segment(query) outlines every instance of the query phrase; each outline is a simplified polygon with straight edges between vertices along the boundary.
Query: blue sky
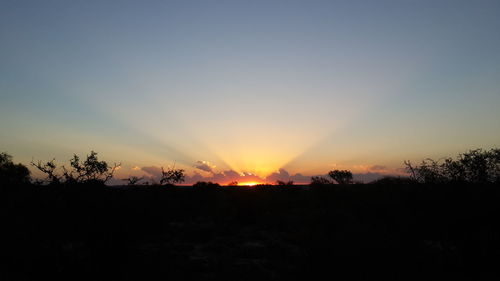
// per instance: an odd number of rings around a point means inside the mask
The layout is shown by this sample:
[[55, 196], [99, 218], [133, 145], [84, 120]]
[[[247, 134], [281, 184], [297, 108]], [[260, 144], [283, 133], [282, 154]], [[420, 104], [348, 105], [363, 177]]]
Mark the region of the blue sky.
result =
[[208, 161], [219, 172], [253, 173], [265, 177], [282, 168], [291, 173], [316, 174], [335, 168], [346, 168], [361, 172], [370, 172], [370, 166], [385, 166], [388, 173], [402, 166], [402, 160], [453, 155], [471, 148], [492, 148], [500, 143], [500, 14], [500, 1], [439, 1], [1, 1], [0, 6], [0, 150], [12, 153], [17, 161], [27, 163], [33, 158], [67, 160], [73, 153], [86, 154], [93, 148], [104, 159], [123, 163], [122, 173], [133, 172], [133, 167], [178, 165], [203, 176], [212, 176], [196, 168], [197, 161]]

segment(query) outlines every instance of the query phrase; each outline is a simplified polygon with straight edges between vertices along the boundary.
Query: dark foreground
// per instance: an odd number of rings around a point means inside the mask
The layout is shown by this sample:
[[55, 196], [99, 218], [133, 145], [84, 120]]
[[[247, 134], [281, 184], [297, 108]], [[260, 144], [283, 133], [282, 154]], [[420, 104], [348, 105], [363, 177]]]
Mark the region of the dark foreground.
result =
[[171, 280], [305, 280], [326, 273], [322, 280], [426, 280], [430, 279], [499, 280], [500, 264], [500, 188], [492, 186], [355, 185], [308, 190], [297, 188], [270, 188], [207, 190], [141, 187], [124, 190], [102, 187], [3, 187], [1, 197], [1, 217], [2, 225], [1, 254], [3, 262], [0, 279], [5, 280]]

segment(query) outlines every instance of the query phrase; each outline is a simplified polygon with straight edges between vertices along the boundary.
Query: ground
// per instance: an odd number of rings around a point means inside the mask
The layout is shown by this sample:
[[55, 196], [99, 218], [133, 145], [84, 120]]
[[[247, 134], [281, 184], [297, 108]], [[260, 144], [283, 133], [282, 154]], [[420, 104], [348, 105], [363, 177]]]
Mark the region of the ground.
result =
[[3, 280], [79, 279], [134, 280], [169, 279], [178, 280], [298, 280], [309, 279], [322, 273], [339, 280], [420, 280], [424, 278], [470, 278], [488, 280], [497, 277], [500, 248], [500, 188], [496, 186], [348, 185], [311, 188], [291, 187], [225, 188], [203, 190], [182, 189], [163, 187], [141, 187], [122, 189], [101, 186], [51, 187], [20, 186], [4, 188], [2, 197], [3, 247], [2, 254], [6, 260]]

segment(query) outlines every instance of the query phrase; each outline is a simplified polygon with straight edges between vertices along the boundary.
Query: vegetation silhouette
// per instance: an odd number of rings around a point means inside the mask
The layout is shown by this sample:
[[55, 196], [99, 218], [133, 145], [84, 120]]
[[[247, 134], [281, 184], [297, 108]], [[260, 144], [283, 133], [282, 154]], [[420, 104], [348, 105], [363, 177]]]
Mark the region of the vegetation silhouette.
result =
[[328, 176], [332, 179], [331, 180], [327, 178], [319, 176], [315, 176], [311, 177], [311, 181], [310, 186], [315, 187], [331, 186], [335, 184], [345, 185], [354, 183], [353, 182], [353, 176], [351, 171], [345, 170], [333, 170], [328, 172]]
[[276, 183], [276, 185], [281, 186], [293, 186], [294, 184], [295, 183], [291, 180], [287, 181], [287, 182], [279, 180], [277, 180]]
[[[311, 180], [332, 188], [311, 189], [298, 185], [288, 189], [278, 185], [249, 188], [222, 187], [210, 182], [198, 182], [195, 188], [167, 188], [156, 186], [123, 188], [101, 185], [97, 188], [72, 188], [94, 186], [97, 178], [102, 184], [112, 170], [90, 169], [99, 172], [89, 177], [80, 175], [74, 166], [68, 171], [38, 162], [39, 166], [50, 171], [45, 182], [50, 183], [57, 178], [58, 184], [28, 184], [26, 171], [20, 166], [13, 169], [12, 157], [1, 156], [0, 167], [3, 185], [8, 185], [8, 192], [2, 192], [0, 219], [5, 237], [0, 239], [2, 280], [90, 280], [156, 280], [160, 278], [176, 280], [309, 280], [324, 275], [340, 280], [420, 280], [424, 279], [495, 280], [500, 276], [500, 186], [495, 173], [496, 150], [486, 158], [482, 149], [473, 153], [468, 152], [454, 160], [465, 167], [458, 180], [446, 180], [433, 176], [431, 181], [420, 180], [420, 166], [413, 166], [415, 177], [386, 177], [368, 184], [353, 184], [351, 179], [340, 185], [338, 180], [319, 177]], [[184, 179], [184, 170], [170, 169], [171, 181]], [[88, 164], [101, 163], [95, 154], [89, 162], [77, 160], [82, 172]], [[486, 173], [471, 170], [476, 162], [488, 163]], [[442, 173], [441, 162], [434, 166]], [[140, 186], [139, 181], [133, 179], [132, 185]], [[200, 190], [217, 190], [217, 192], [200, 192]], [[18, 169], [25, 172], [8, 172]]]
[[328, 185], [332, 185], [333, 183], [333, 182], [326, 178], [319, 176], [313, 176], [312, 178], [311, 176], [311, 181], [310, 185], [314, 187], [316, 187]]
[[199, 181], [194, 184], [193, 185], [192, 187], [196, 189], [205, 190], [215, 190], [221, 187], [218, 183], [214, 183], [209, 181], [210, 182], [201, 181]]
[[415, 184], [415, 181], [408, 177], [398, 176], [385, 176], [381, 178], [370, 182], [370, 184], [377, 185], [402, 185]]
[[85, 161], [81, 161], [79, 156], [75, 154], [70, 160], [70, 169], [66, 168], [63, 164], [62, 168], [62, 174], [57, 174], [57, 166], [54, 159], [43, 164], [41, 161], [36, 162], [32, 161], [31, 165], [47, 175], [45, 182], [53, 185], [62, 184], [68, 185], [75, 184], [86, 184], [103, 185], [112, 178], [114, 173], [120, 165], [115, 163], [112, 167], [105, 161], [99, 161], [96, 152], [92, 151], [86, 157]]
[[349, 184], [353, 183], [353, 177], [352, 172], [351, 172], [347, 170], [333, 170], [328, 173], [328, 174], [333, 180], [339, 184]]
[[165, 171], [163, 167], [161, 167], [161, 171], [162, 175], [161, 174], [160, 184], [163, 185], [172, 185], [176, 183], [180, 183], [185, 181], [185, 171], [182, 169], [175, 169], [175, 166], [171, 168], [170, 167], [166, 169]]
[[483, 150], [481, 149], [475, 149], [458, 155], [457, 159], [449, 158], [445, 158], [441, 160], [426, 159], [416, 166], [412, 165], [410, 161], [405, 161], [406, 170], [410, 174], [410, 178], [416, 182], [423, 183], [450, 183], [454, 182], [459, 183], [500, 183], [500, 149]]
[[125, 181], [128, 186], [146, 185], [149, 185], [149, 182], [146, 181], [141, 183], [139, 183], [145, 179], [145, 177], [130, 176], [130, 177], [122, 179], [124, 181]]
[[30, 173], [29, 169], [25, 166], [21, 164], [14, 164], [12, 160], [12, 156], [4, 152], [0, 153], [0, 184], [4, 185], [25, 184], [30, 183]]

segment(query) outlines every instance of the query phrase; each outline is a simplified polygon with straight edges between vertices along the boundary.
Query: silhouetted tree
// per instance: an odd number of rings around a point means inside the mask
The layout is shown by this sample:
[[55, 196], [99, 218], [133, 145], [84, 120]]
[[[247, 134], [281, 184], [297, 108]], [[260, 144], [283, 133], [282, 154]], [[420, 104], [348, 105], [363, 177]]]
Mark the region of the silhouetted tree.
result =
[[184, 182], [185, 178], [185, 171], [182, 169], [169, 168], [165, 171], [163, 167], [161, 167], [162, 176], [160, 180], [160, 184], [163, 185], [170, 185], [172, 184]]
[[136, 185], [145, 178], [143, 177], [131, 176], [128, 178], [122, 179], [122, 180], [127, 182], [127, 185], [131, 186], [135, 186]]
[[78, 184], [87, 183], [104, 184], [113, 177], [113, 174], [120, 165], [115, 163], [112, 167], [106, 161], [99, 161], [96, 152], [92, 151], [83, 162], [75, 153], [72, 159], [70, 159], [70, 168], [68, 169], [64, 166], [62, 166], [62, 175], [56, 174], [57, 166], [54, 159], [43, 164], [40, 160], [36, 164], [33, 160], [31, 164], [42, 172], [47, 175], [47, 181], [51, 184], [58, 184], [62, 183], [67, 184]]
[[347, 170], [333, 170], [328, 173], [328, 174], [333, 180], [339, 184], [351, 184], [353, 181], [353, 176], [351, 172]]
[[112, 168], [104, 161], [99, 161], [97, 157], [97, 153], [93, 151], [91, 152], [84, 161], [80, 161], [80, 158], [75, 154], [71, 160], [70, 158], [70, 165], [73, 169], [67, 170], [63, 165], [63, 174], [67, 182], [87, 183], [90, 182], [100, 182], [104, 183], [113, 177], [115, 171], [119, 164], [115, 164]]
[[499, 177], [498, 170], [500, 163], [500, 159], [497, 157], [500, 152], [500, 149], [493, 149], [489, 151], [485, 151], [480, 149], [475, 149], [459, 155], [459, 156], [457, 161], [462, 165], [465, 172], [465, 177], [467, 181], [480, 183], [491, 182], [497, 181]]
[[283, 186], [291, 186], [295, 183], [294, 182], [290, 180], [286, 182], [285, 181], [277, 180], [276, 183], [276, 185]]
[[310, 185], [312, 186], [316, 186], [329, 185], [333, 184], [333, 182], [326, 178], [319, 176], [313, 176], [312, 178], [311, 176], [311, 181]]
[[217, 183], [201, 181], [199, 181], [194, 184], [193, 185], [194, 188], [203, 189], [215, 189], [220, 187], [221, 186]]
[[237, 181], [233, 181], [229, 183], [228, 182], [228, 186], [237, 186], [238, 184], [238, 182]]
[[407, 171], [413, 181], [423, 183], [465, 182], [476, 183], [500, 182], [500, 149], [492, 149], [488, 151], [480, 149], [475, 149], [458, 155], [456, 160], [450, 158], [446, 158], [441, 162], [430, 159], [423, 160], [420, 164], [415, 166], [409, 161], [404, 162]]
[[51, 159], [53, 160], [43, 163], [39, 160], [36, 164], [33, 160], [30, 164], [35, 167], [46, 175], [46, 180], [44, 180], [50, 184], [60, 184], [62, 180], [61, 176], [57, 175], [56, 170], [57, 166], [55, 163], [55, 159]]
[[30, 173], [29, 169], [25, 166], [21, 164], [14, 164], [12, 160], [12, 156], [4, 152], [0, 154], [0, 184], [25, 184], [30, 182], [30, 176], [29, 178]]
[[443, 170], [443, 166], [438, 164], [438, 162], [432, 159], [424, 159], [419, 166], [412, 166], [411, 161], [405, 161], [406, 168], [410, 175], [411, 179], [417, 182], [426, 183], [442, 183], [448, 181]]

